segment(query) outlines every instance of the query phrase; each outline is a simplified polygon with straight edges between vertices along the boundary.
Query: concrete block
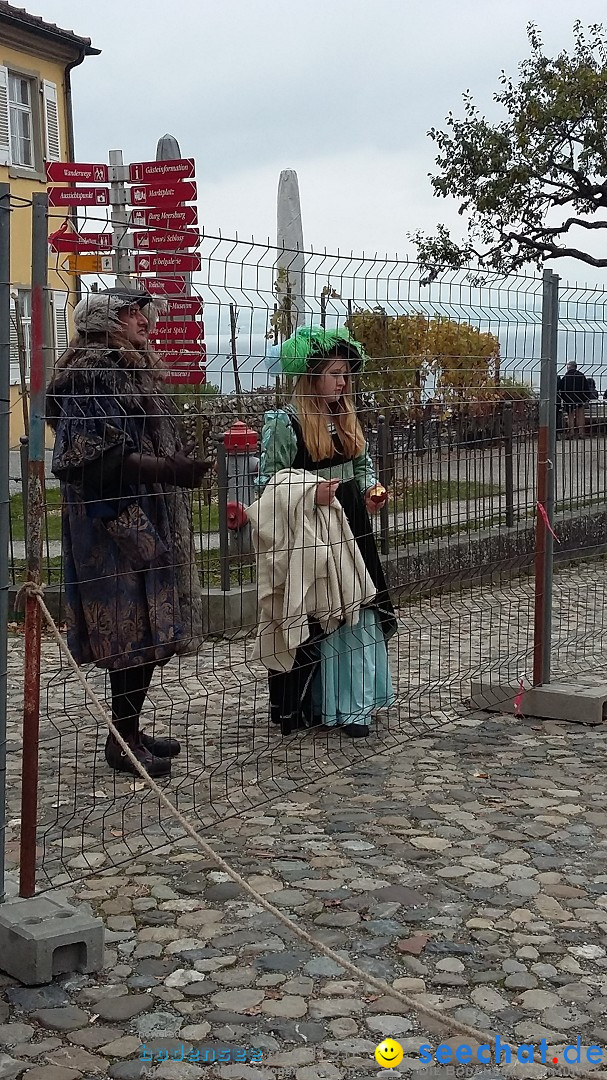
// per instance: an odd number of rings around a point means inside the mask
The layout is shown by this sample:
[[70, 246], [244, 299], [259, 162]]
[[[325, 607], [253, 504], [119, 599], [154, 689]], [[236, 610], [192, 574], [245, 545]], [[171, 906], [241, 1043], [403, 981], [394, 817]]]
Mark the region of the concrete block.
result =
[[205, 634], [212, 635], [220, 635], [242, 630], [247, 631], [253, 630], [257, 624], [257, 588], [256, 583], [235, 588], [225, 593], [221, 589], [211, 588], [203, 591], [203, 629]]
[[[526, 716], [596, 725], [607, 721], [607, 684], [594, 687], [566, 680], [524, 690], [520, 713]], [[473, 681], [471, 687], [471, 708], [506, 713], [515, 713], [514, 702], [519, 692], [519, 686], [513, 683], [501, 682], [497, 678]]]
[[72, 972], [87, 973], [98, 971], [103, 967], [104, 953], [104, 929], [103, 922], [68, 904], [65, 900], [47, 896], [40, 896], [28, 899], [12, 898], [0, 906], [0, 969], [27, 986], [48, 984], [58, 975]]

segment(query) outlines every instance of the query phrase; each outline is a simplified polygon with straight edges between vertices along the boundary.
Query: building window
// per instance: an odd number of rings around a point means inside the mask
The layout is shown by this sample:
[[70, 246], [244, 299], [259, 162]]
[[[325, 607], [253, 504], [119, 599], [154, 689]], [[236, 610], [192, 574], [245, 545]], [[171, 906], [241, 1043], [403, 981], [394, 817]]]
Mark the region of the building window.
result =
[[9, 99], [11, 150], [11, 161], [13, 165], [31, 168], [35, 167], [35, 159], [33, 137], [32, 80], [14, 73], [9, 73]]
[[[20, 384], [22, 365], [24, 378], [29, 379], [31, 353], [31, 289], [16, 289], [12, 295], [10, 330], [10, 350], [11, 384]], [[19, 323], [20, 333], [18, 328]]]
[[0, 64], [0, 165], [8, 166], [27, 171], [42, 172], [44, 161], [62, 161], [59, 108], [60, 98], [58, 85], [50, 81], [12, 70]]

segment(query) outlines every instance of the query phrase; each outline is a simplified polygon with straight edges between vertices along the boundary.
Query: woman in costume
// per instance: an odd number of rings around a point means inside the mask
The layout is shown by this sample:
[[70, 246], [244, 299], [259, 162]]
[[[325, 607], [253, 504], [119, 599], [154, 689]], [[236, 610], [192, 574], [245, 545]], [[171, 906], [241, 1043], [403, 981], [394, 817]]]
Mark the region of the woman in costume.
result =
[[263, 492], [271, 477], [283, 470], [301, 470], [317, 474], [316, 506], [341, 505], [376, 594], [361, 610], [356, 625], [345, 623], [329, 633], [323, 633], [319, 623], [311, 617], [309, 638], [297, 650], [291, 671], [269, 671], [270, 717], [287, 735], [296, 728], [322, 724], [354, 738], [368, 736], [371, 714], [394, 703], [386, 644], [397, 627], [369, 515], [378, 512], [388, 495], [378, 483], [353, 403], [352, 376], [361, 372], [365, 356], [363, 347], [345, 329], [325, 330], [319, 327], [300, 327], [280, 348], [281, 371], [297, 378], [291, 406], [265, 414], [258, 488]]

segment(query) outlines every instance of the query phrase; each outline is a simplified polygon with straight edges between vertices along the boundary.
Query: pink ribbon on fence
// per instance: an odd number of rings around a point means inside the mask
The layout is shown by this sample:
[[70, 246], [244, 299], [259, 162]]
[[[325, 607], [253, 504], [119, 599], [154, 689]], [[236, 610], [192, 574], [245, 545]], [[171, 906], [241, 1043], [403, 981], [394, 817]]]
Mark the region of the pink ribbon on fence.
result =
[[548, 515], [546, 509], [542, 503], [538, 501], [537, 508], [547, 529], [557, 543], [561, 543], [551, 524], [549, 520]]
[[519, 687], [519, 691], [516, 696], [514, 700], [514, 710], [515, 716], [522, 716], [522, 705], [524, 694], [524, 679], [525, 678], [521, 677]]

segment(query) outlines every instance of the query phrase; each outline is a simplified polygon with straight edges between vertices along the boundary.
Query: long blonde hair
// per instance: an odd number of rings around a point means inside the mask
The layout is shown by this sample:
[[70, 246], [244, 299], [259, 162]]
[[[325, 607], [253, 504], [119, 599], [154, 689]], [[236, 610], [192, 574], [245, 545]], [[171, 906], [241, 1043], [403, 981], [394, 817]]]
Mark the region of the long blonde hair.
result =
[[[293, 395], [293, 402], [296, 408], [305, 444], [313, 460], [318, 461], [332, 458], [336, 451], [327, 420], [327, 416], [316, 390], [316, 378], [323, 373], [328, 364], [341, 357], [336, 355], [327, 358], [310, 373], [300, 376], [297, 381]], [[352, 458], [360, 455], [365, 450], [365, 439], [355, 411], [352, 395], [351, 376], [348, 372], [344, 391], [333, 416], [333, 420], [345, 457]]]

